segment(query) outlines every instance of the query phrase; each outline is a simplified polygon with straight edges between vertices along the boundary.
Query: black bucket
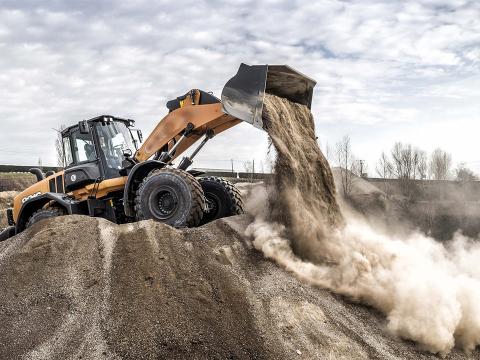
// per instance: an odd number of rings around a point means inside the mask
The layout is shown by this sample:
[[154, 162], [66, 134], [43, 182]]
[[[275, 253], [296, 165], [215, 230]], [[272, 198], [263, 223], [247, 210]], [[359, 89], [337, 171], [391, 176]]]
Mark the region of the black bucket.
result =
[[311, 108], [313, 89], [316, 84], [314, 80], [286, 65], [247, 65], [242, 63], [239, 68], [237, 74], [228, 81], [224, 87], [221, 97], [224, 112], [239, 119], [247, 122], [259, 128], [263, 128], [262, 114], [264, 97], [266, 93], [285, 98], [293, 102], [305, 105], [309, 108]]

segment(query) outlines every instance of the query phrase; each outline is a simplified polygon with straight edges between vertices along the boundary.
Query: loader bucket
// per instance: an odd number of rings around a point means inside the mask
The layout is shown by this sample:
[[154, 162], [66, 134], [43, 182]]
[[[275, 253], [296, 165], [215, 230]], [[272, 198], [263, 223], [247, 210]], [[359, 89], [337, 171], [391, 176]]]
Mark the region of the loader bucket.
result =
[[293, 102], [305, 105], [311, 108], [313, 89], [316, 83], [314, 80], [306, 76], [286, 65], [254, 65], [250, 66], [242, 63], [239, 68], [237, 74], [228, 81], [224, 87], [221, 97], [224, 112], [259, 128], [263, 129], [262, 113], [264, 97], [266, 93], [285, 98]]

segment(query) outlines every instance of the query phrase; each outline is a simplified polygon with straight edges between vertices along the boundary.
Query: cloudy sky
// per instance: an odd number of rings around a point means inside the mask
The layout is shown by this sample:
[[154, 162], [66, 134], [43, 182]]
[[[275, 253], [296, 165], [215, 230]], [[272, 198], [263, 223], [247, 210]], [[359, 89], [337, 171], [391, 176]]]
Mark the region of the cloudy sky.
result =
[[[389, 150], [395, 141], [409, 142], [429, 152], [439, 146], [452, 153], [455, 163], [463, 162], [480, 172], [480, 1], [443, 0], [273, 1], [247, 0], [225, 1], [134, 1], [0, 0], [0, 163], [35, 165], [40, 155], [44, 164], [55, 164], [54, 128], [105, 113], [135, 119], [146, 135], [166, 113], [165, 102], [193, 88], [201, 88], [219, 95], [224, 84], [236, 71], [241, 62], [252, 64], [287, 64], [317, 80], [313, 108], [321, 146], [332, 145], [345, 135], [350, 135], [356, 158], [367, 160], [371, 174], [382, 150]], [[241, 125], [214, 139], [199, 156], [195, 166], [230, 167], [230, 158], [240, 170], [243, 161], [254, 158], [257, 164], [265, 160], [266, 134], [248, 125]]]

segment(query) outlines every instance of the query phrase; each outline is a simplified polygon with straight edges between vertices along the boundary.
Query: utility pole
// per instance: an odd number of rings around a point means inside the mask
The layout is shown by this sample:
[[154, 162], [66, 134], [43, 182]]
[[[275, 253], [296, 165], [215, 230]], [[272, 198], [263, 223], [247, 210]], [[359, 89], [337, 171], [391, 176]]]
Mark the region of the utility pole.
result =
[[359, 160], [360, 166], [360, 177], [364, 177], [364, 171], [363, 173], [364, 164], [364, 160]]
[[233, 174], [234, 172], [234, 170], [233, 159], [231, 159], [231, 170]]
[[253, 184], [253, 180], [255, 171], [255, 160], [253, 159], [252, 164], [252, 168], [251, 181]]

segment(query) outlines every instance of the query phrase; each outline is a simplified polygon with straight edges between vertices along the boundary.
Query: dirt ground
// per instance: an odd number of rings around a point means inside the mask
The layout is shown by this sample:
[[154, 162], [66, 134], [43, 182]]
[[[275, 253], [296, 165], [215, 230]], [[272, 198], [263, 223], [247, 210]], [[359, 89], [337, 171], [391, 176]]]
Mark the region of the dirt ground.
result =
[[[179, 230], [151, 221], [127, 225], [115, 225], [104, 220], [78, 216], [71, 216], [41, 223], [0, 245], [0, 322], [2, 329], [0, 340], [0, 358], [5, 359], [155, 359], [390, 359], [428, 359], [436, 357], [417, 349], [414, 344], [390, 337], [384, 330], [384, 318], [373, 310], [350, 302], [337, 295], [302, 284], [290, 274], [262, 256], [242, 234], [248, 222], [245, 215], [221, 220], [196, 229]], [[455, 349], [446, 359], [479, 359], [478, 352], [469, 356]]]
[[14, 191], [6, 191], [4, 192], [0, 192], [0, 229], [1, 229], [7, 226], [7, 221], [6, 214], [5, 210], [9, 207], [18, 192]]
[[0, 173], [0, 192], [9, 191], [19, 191], [23, 190], [36, 182], [36, 179], [34, 175], [29, 173]]

